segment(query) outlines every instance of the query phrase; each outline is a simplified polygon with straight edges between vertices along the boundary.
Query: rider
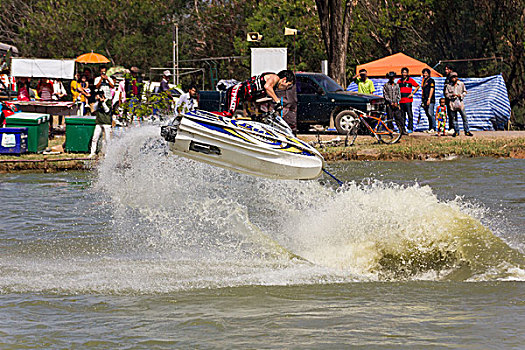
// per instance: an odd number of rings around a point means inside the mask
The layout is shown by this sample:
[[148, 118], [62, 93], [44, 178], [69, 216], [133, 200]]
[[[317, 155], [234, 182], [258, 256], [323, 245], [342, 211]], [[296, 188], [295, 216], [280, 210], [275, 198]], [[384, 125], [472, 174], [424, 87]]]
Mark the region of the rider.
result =
[[254, 102], [262, 97], [269, 96], [276, 104], [276, 110], [283, 109], [279, 99], [276, 95], [275, 90], [285, 90], [295, 83], [295, 74], [290, 70], [281, 70], [278, 74], [272, 73], [263, 73], [231, 87], [226, 91], [227, 97], [226, 101], [228, 110], [222, 113], [225, 116], [232, 117], [237, 107], [241, 101], [247, 101]]

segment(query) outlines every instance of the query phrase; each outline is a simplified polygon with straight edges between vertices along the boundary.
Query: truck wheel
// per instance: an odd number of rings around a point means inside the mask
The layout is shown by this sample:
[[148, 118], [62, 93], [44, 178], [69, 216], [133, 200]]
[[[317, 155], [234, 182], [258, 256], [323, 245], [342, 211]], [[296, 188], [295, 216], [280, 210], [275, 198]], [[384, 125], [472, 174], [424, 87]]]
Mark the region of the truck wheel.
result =
[[352, 129], [354, 127], [359, 123], [359, 119], [355, 112], [346, 110], [341, 112], [336, 116], [335, 121], [335, 126], [337, 130], [338, 133], [341, 134], [346, 135], [348, 131]]

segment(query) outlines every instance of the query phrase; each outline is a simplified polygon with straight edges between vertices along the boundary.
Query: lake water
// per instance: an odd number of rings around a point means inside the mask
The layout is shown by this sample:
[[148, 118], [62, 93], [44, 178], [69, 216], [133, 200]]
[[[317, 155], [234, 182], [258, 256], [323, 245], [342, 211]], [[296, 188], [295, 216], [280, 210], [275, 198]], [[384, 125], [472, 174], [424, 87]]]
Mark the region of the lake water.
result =
[[329, 165], [331, 170], [347, 184], [339, 190], [327, 177], [316, 181], [275, 181], [242, 175], [168, 155], [155, 127], [133, 130], [111, 144], [108, 154], [95, 171], [51, 174], [0, 174], [0, 348], [150, 349], [175, 348], [312, 348], [417, 349], [446, 348], [476, 349], [523, 348], [525, 334], [525, 160], [479, 158], [438, 162], [354, 162]]

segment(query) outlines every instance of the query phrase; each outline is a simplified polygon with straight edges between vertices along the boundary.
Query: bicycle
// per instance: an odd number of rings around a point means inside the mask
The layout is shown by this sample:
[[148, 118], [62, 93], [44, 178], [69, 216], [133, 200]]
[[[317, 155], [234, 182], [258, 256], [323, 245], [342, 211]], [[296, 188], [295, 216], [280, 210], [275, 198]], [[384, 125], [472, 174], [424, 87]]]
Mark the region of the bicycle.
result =
[[[378, 116], [364, 114], [358, 110], [353, 110], [355, 115], [353, 120], [349, 122], [349, 128], [347, 133], [348, 143], [351, 147], [353, 145], [357, 137], [361, 125], [362, 123], [375, 138], [378, 142], [388, 144], [393, 144], [399, 141], [402, 136], [401, 130], [394, 128], [395, 119], [389, 119], [386, 113], [384, 113]], [[369, 124], [375, 124], [368, 121], [366, 119], [376, 122], [374, 128]]]

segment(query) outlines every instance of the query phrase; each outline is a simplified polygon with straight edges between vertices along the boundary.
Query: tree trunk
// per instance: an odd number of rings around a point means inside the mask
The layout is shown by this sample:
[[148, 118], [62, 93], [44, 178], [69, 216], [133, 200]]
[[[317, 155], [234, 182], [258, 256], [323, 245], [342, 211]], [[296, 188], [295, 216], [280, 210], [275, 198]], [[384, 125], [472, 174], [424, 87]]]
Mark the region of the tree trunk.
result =
[[346, 87], [346, 60], [349, 35], [350, 21], [353, 10], [356, 5], [358, 0], [316, 0], [316, 4], [324, 43], [327, 54], [329, 74], [333, 79], [344, 87]]

